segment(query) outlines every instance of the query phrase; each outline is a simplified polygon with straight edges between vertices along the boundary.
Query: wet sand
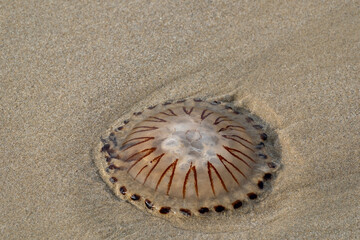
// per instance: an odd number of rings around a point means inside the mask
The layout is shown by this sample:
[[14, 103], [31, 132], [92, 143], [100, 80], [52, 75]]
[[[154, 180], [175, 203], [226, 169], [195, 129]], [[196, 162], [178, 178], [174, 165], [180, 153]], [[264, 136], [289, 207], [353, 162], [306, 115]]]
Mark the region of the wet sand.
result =
[[[359, 1], [334, 1], [326, 4], [312, 1], [284, 4], [273, 1], [265, 4], [238, 2], [229, 3], [210, 2], [177, 4], [169, 2], [156, 3], [146, 2], [89, 3], [8, 1], [1, 6], [1, 41], [0, 122], [3, 126], [0, 130], [1, 170], [0, 239], [241, 239], [356, 239], [360, 233], [360, 186], [359, 150], [360, 146], [360, 34]], [[261, 118], [274, 130], [281, 148], [281, 162], [283, 166], [274, 183], [271, 193], [249, 211], [177, 222], [160, 219], [116, 198], [101, 179], [94, 164], [93, 151], [102, 133], [117, 119], [127, 114], [166, 100], [191, 97], [220, 98], [232, 99], [234, 105], [245, 108]]]

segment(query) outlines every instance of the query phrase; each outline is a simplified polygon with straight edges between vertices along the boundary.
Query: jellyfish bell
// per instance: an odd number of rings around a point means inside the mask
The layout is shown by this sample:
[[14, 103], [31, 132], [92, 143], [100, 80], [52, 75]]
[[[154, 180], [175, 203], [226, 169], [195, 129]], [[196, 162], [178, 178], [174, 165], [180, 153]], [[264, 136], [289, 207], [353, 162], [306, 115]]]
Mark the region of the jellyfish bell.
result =
[[211, 212], [221, 212], [240, 208], [244, 202], [255, 200], [262, 192], [266, 183], [277, 169], [277, 164], [268, 154], [267, 135], [264, 131], [262, 126], [256, 123], [253, 118], [219, 102], [207, 102], [196, 99], [188, 99], [175, 102], [169, 102], [148, 108], [142, 112], [136, 112], [130, 120], [126, 120], [121, 126], [115, 125], [109, 132], [109, 136], [101, 142], [97, 151], [96, 162], [99, 167], [101, 175], [104, 180], [118, 197], [125, 199], [142, 209], [146, 209], [155, 214], [181, 216], [201, 215]]

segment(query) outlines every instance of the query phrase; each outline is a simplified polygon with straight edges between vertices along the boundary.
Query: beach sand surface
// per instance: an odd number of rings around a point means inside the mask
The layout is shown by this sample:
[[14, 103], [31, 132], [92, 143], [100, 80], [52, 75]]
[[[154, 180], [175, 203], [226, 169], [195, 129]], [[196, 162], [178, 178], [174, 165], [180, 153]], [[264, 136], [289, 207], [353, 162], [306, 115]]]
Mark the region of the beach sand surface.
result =
[[[263, 1], [199, 1], [187, 2], [163, 1], [3, 1], [1, 5], [0, 120], [0, 194], [0, 239], [359, 239], [360, 229], [360, 53], [360, 1]], [[148, 106], [168, 100], [195, 97], [231, 100], [235, 106], [244, 107], [262, 119], [277, 134], [282, 166], [269, 194], [248, 212], [235, 212], [212, 216], [179, 220], [158, 218], [116, 198], [100, 177], [94, 162], [93, 151], [103, 133], [118, 119]]]

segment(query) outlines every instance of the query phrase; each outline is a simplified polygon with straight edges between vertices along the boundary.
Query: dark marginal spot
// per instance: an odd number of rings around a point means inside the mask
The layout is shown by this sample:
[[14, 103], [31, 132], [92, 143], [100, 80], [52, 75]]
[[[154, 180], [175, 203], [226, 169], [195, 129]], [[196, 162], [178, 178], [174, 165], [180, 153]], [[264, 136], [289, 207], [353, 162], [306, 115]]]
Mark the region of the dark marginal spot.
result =
[[180, 212], [186, 216], [191, 216], [191, 211], [187, 209], [182, 208], [181, 207]]
[[264, 183], [261, 181], [259, 181], [257, 185], [258, 185], [259, 189], [263, 189], [264, 187]]
[[130, 198], [135, 201], [139, 200], [140, 198], [140, 196], [136, 194], [133, 194]]
[[247, 122], [251, 122], [255, 120], [252, 119], [254, 118], [248, 117], [246, 119]]
[[169, 213], [171, 208], [169, 207], [163, 207], [158, 211], [162, 214], [166, 214]]
[[113, 183], [117, 182], [117, 178], [113, 177], [112, 177], [109, 179], [111, 183]]
[[225, 210], [225, 209], [226, 208], [221, 205], [217, 205], [219, 206], [215, 206], [214, 208], [216, 212], [221, 212]]
[[259, 125], [253, 125], [254, 128], [258, 130], [264, 129], [263, 128], [263, 126]]
[[125, 170], [126, 168], [121, 166], [119, 167], [115, 166], [114, 164], [110, 164], [108, 167], [108, 169], [112, 170], [116, 169], [117, 170]]
[[126, 187], [125, 186], [121, 186], [120, 189], [120, 193], [123, 195], [125, 195], [127, 191]]
[[261, 135], [260, 133], [260, 138], [264, 141], [266, 141], [268, 137], [266, 133], [262, 133]]
[[153, 109], [158, 105], [153, 105], [155, 106], [149, 106], [148, 108], [149, 110]]
[[217, 105], [221, 103], [220, 101], [213, 101], [209, 103], [212, 105]]
[[199, 212], [199, 213], [203, 214], [209, 212], [209, 208], [203, 207], [198, 210]]
[[233, 113], [238, 115], [239, 113], [240, 115], [240, 112], [235, 110], [234, 109]]
[[263, 142], [261, 142], [255, 146], [256, 149], [260, 149], [266, 146], [265, 145]]
[[183, 103], [187, 100], [179, 100], [175, 103]]
[[267, 159], [267, 155], [263, 154], [258, 154], [258, 156], [264, 159]]
[[197, 98], [192, 99], [196, 102], [202, 102], [202, 99], [198, 98]]
[[168, 105], [172, 103], [172, 101], [165, 101], [167, 102], [163, 103], [164, 107], [166, 105]]
[[249, 198], [249, 199], [253, 200], [257, 198], [257, 194], [253, 193], [249, 193], [247, 194]]
[[231, 109], [232, 111], [232, 107], [228, 105], [227, 106], [226, 104], [225, 109]]
[[109, 157], [105, 157], [106, 161], [106, 162], [110, 162], [111, 160], [111, 158]]
[[145, 204], [148, 209], [152, 209], [153, 207], [153, 205], [151, 201], [147, 199], [145, 199]]
[[113, 149], [108, 149], [107, 152], [110, 156], [112, 158], [119, 158], [119, 157], [115, 150]]
[[123, 129], [123, 126], [121, 126], [116, 129], [119, 130], [119, 131]]
[[234, 209], [237, 209], [241, 207], [242, 206], [242, 202], [239, 200], [236, 201], [232, 203]]
[[268, 173], [264, 174], [264, 175], [263, 179], [266, 180], [270, 180], [272, 178], [272, 174], [271, 173]]
[[101, 152], [103, 152], [109, 150], [110, 146], [110, 144], [106, 144], [101, 148]]
[[117, 147], [117, 140], [114, 133], [111, 133], [109, 137], [109, 140], [113, 142], [115, 147], [116, 145]]
[[122, 123], [127, 124], [129, 123], [129, 120], [123, 120], [125, 121]]
[[134, 112], [133, 115], [137, 116], [142, 114], [142, 112]]
[[272, 162], [269, 162], [268, 164], [269, 168], [276, 168], [276, 164]]

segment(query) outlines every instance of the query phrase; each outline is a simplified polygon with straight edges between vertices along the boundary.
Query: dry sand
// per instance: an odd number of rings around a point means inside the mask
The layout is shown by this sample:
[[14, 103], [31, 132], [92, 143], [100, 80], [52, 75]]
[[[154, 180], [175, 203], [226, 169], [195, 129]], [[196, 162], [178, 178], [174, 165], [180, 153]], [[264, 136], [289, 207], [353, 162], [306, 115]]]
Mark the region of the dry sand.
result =
[[[360, 229], [360, 156], [360, 68], [360, 1], [294, 1], [286, 4], [281, 1], [269, 1], [260, 3], [237, 1], [224, 3], [216, 1], [189, 3], [138, 1], [101, 2], [23, 1], [1, 1], [1, 23], [0, 142], [1, 158], [0, 239], [297, 239], [359, 239]], [[118, 118], [125, 114], [168, 99], [175, 99], [194, 96], [209, 97], [233, 96], [235, 105], [245, 107], [260, 117], [276, 130], [281, 148], [283, 168], [274, 183], [272, 192], [249, 213], [215, 217], [194, 219], [178, 224], [154, 217], [114, 197], [99, 176], [93, 162], [92, 151], [102, 133]]]

